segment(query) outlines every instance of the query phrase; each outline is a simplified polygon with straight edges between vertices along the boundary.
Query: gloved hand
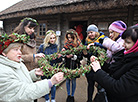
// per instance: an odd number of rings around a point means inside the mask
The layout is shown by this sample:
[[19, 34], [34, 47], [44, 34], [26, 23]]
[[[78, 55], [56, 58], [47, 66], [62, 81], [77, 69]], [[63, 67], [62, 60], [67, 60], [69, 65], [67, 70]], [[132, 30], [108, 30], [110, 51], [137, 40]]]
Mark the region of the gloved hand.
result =
[[73, 60], [77, 60], [77, 55], [72, 55], [74, 56], [70, 59]]

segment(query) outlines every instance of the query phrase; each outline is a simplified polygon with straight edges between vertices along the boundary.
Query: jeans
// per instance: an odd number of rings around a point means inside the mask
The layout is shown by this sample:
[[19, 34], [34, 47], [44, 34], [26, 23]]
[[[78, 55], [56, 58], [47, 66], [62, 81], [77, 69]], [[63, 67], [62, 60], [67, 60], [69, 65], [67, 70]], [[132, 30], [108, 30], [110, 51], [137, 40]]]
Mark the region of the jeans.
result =
[[[54, 99], [55, 99], [56, 87], [54, 84], [53, 87], [51, 89], [51, 100]], [[46, 94], [45, 96], [45, 100], [49, 100], [49, 94]]]
[[70, 79], [67, 78], [66, 81], [67, 94], [70, 95], [70, 81], [72, 84], [72, 91], [71, 96], [74, 96], [75, 91], [76, 87], [76, 78]]

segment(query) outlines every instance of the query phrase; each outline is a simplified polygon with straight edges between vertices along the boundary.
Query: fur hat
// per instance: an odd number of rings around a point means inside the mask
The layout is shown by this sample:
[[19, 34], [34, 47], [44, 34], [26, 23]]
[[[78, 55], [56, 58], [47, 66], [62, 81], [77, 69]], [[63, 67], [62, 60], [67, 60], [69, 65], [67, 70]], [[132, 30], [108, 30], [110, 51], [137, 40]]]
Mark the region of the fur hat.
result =
[[14, 33], [10, 35], [4, 34], [0, 35], [0, 55], [3, 51], [4, 50], [12, 43], [18, 42], [21, 43], [27, 43], [29, 38], [30, 37], [25, 35], [27, 34], [19, 35], [16, 33]]
[[87, 27], [87, 31], [86, 32], [92, 31], [97, 32], [98, 32], [98, 27], [96, 25], [92, 24]]
[[122, 33], [126, 30], [127, 26], [123, 21], [119, 20], [120, 21], [114, 21], [111, 25], [110, 23], [109, 30], [112, 30], [119, 33]]

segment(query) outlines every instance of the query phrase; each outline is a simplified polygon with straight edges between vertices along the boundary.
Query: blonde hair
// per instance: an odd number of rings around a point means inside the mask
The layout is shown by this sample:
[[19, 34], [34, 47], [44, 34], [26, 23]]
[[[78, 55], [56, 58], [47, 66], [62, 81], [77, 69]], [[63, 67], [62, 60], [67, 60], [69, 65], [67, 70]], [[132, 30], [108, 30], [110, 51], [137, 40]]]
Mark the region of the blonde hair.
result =
[[20, 43], [11, 43], [7, 48], [3, 50], [3, 53], [7, 54], [10, 50], [16, 48], [16, 47], [20, 47], [24, 44]]
[[49, 30], [46, 32], [46, 36], [45, 36], [43, 44], [44, 44], [44, 49], [49, 46], [49, 43], [51, 35], [54, 35], [56, 40], [55, 39], [55, 44], [57, 39], [55, 32], [53, 30]]
[[[97, 38], [101, 35], [100, 34], [99, 32], [95, 32], [96, 34], [95, 33], [95, 38]], [[88, 35], [86, 38], [87, 39], [89, 39]]]

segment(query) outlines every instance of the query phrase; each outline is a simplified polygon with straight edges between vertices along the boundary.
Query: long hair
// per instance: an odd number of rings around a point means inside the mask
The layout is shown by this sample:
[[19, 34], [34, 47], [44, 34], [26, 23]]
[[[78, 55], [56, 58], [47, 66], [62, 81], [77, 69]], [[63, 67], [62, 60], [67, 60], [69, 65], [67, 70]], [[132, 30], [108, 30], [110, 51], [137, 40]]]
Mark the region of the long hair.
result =
[[54, 35], [56, 40], [55, 39], [55, 44], [57, 39], [55, 32], [52, 30], [48, 30], [46, 33], [46, 35], [43, 43], [44, 45], [44, 49], [49, 46], [50, 38], [51, 35]]
[[[68, 29], [65, 36], [65, 40], [64, 47], [67, 48], [68, 48], [71, 43], [71, 46], [75, 47], [79, 47], [77, 46], [81, 45], [81, 41], [79, 37], [77, 32], [73, 29], [69, 29], [69, 31]], [[70, 43], [68, 39], [68, 35], [70, 35], [73, 40], [74, 41]]]
[[[24, 27], [27, 26], [30, 28], [33, 27], [35, 28], [38, 24], [36, 20], [31, 18], [25, 18], [22, 20], [21, 21], [18, 26], [14, 29], [13, 33], [24, 34], [26, 34]], [[35, 38], [35, 34], [31, 34], [30, 37], [31, 39]]]

